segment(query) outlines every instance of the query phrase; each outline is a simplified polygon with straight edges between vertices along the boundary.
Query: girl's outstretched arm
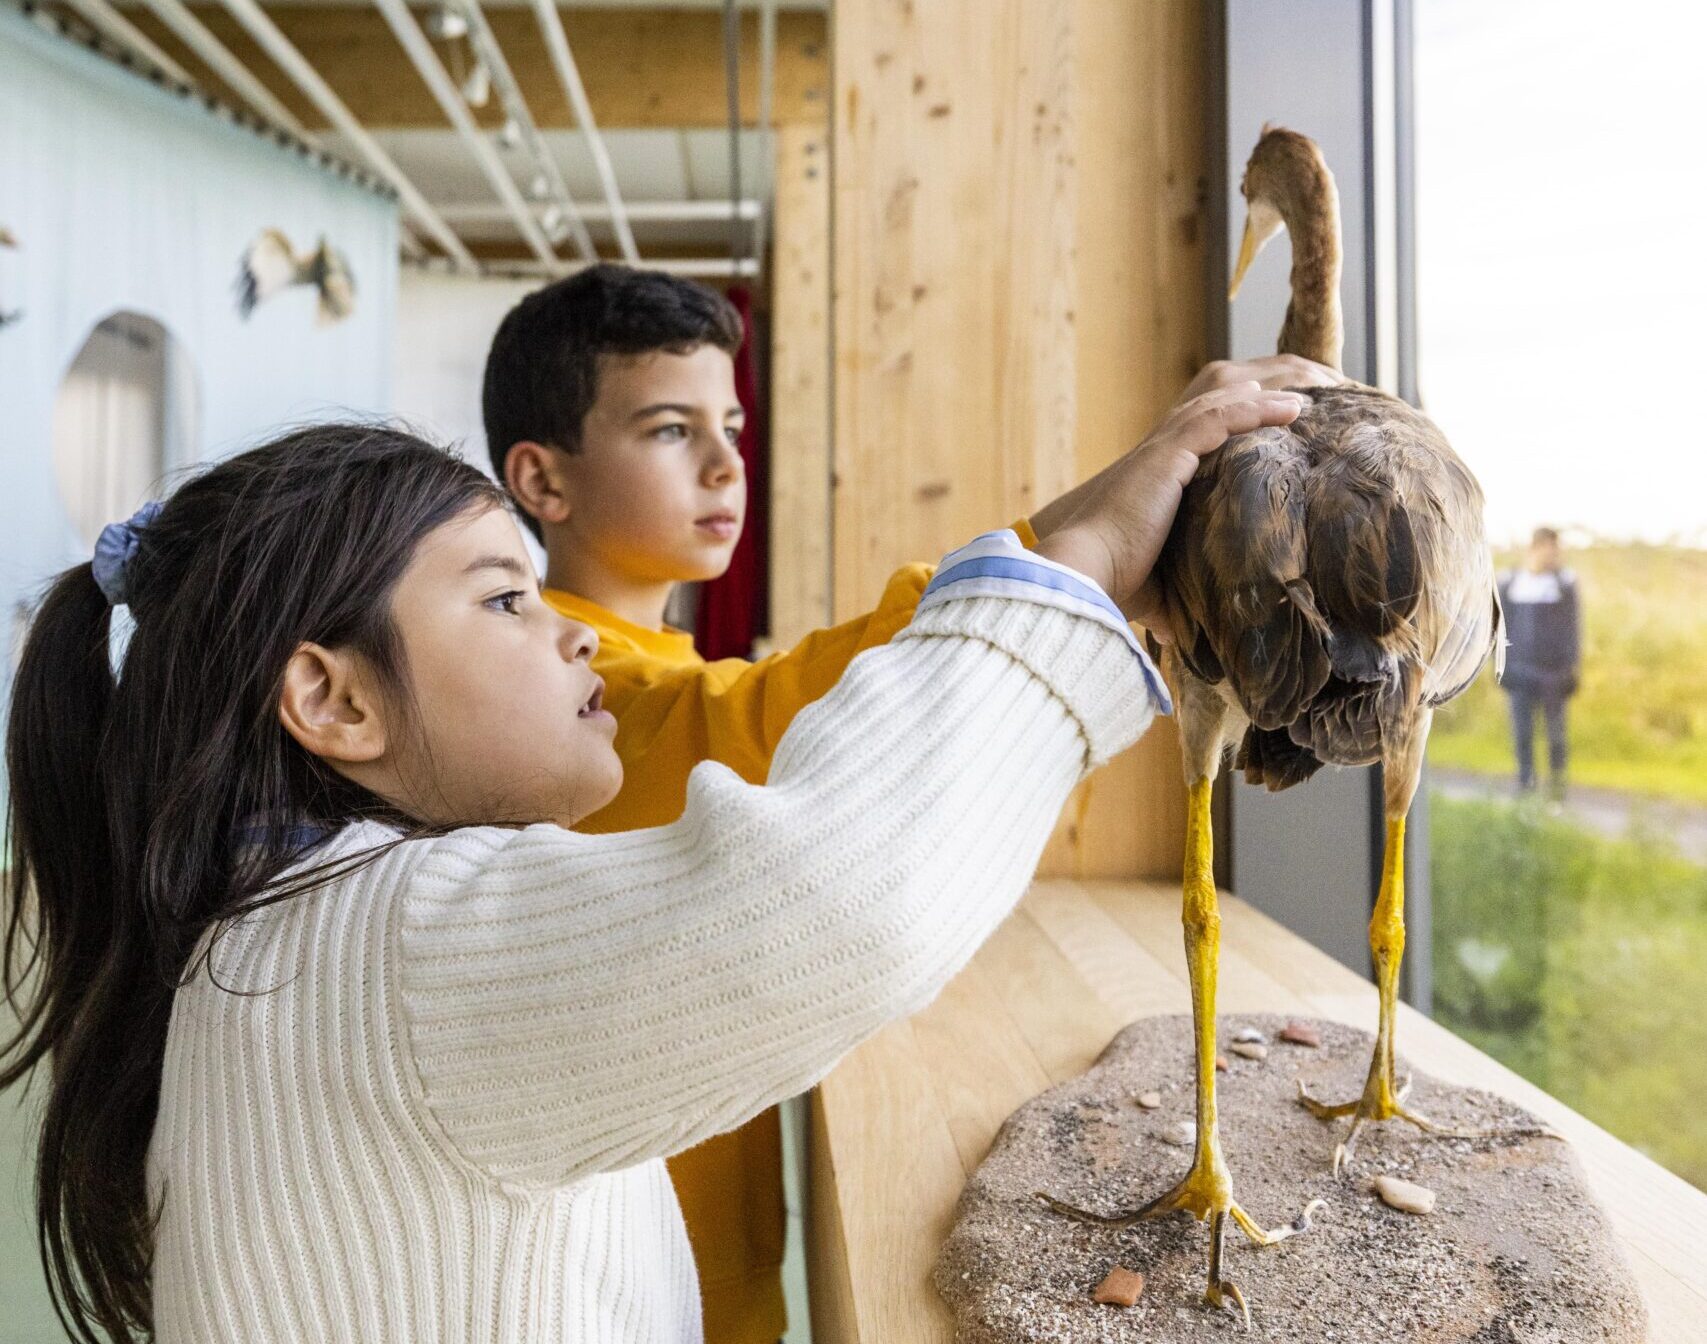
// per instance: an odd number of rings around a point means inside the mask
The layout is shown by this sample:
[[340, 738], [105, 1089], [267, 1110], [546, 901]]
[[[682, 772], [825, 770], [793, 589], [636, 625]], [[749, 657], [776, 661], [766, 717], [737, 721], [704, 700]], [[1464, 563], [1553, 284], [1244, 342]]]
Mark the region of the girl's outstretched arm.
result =
[[552, 827], [466, 830], [421, 846], [396, 919], [402, 1025], [427, 1109], [462, 1156], [500, 1178], [552, 1184], [684, 1149], [813, 1084], [863, 1038], [928, 1003], [1018, 901], [1069, 791], [1090, 767], [1132, 742], [1166, 699], [1118, 614], [1091, 611], [1101, 592], [1064, 568], [1027, 556], [1008, 536], [973, 544], [972, 564], [948, 565], [914, 622], [891, 644], [860, 656], [829, 695], [800, 714], [780, 745], [767, 787], [752, 787], [718, 764], [696, 769], [681, 820], [652, 830], [587, 837]]

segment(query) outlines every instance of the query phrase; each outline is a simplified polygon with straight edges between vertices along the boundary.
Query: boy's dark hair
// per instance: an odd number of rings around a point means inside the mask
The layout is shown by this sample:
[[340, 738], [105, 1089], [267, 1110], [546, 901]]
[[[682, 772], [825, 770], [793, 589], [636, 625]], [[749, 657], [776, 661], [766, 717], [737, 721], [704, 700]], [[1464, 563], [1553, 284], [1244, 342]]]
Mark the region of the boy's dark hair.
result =
[[[707, 343], [734, 355], [744, 334], [739, 314], [723, 296], [704, 286], [667, 273], [602, 263], [529, 294], [508, 313], [494, 337], [486, 362], [483, 390], [484, 427], [495, 475], [502, 483], [506, 458], [513, 444], [529, 440], [571, 452], [579, 450], [583, 420], [596, 399], [600, 356], [667, 351], [681, 355]], [[524, 518], [538, 536], [537, 521]]]

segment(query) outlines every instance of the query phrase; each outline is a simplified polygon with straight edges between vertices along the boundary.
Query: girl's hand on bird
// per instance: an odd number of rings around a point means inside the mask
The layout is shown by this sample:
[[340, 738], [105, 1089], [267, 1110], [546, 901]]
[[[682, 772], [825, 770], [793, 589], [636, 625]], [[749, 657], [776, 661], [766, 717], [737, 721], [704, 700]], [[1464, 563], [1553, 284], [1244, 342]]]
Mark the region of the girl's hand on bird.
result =
[[1337, 370], [1298, 355], [1282, 354], [1241, 361], [1217, 360], [1205, 365], [1194, 378], [1183, 395], [1182, 401], [1213, 391], [1252, 381], [1258, 382], [1263, 388], [1273, 390], [1300, 387], [1335, 386], [1348, 381]]
[[1085, 485], [1075, 513], [1038, 542], [1037, 553], [1076, 569], [1099, 583], [1125, 614], [1168, 643], [1173, 637], [1164, 599], [1151, 574], [1184, 493], [1202, 458], [1220, 447], [1229, 437], [1263, 427], [1288, 424], [1302, 412], [1306, 400], [1298, 394], [1264, 389], [1253, 379], [1182, 401], [1144, 441]]

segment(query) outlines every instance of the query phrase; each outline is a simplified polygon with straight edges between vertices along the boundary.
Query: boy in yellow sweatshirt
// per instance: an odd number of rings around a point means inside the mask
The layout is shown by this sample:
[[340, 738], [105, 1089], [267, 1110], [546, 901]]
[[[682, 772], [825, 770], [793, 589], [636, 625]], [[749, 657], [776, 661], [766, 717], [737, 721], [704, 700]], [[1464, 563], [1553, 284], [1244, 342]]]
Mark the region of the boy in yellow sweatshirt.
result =
[[[760, 661], [701, 659], [689, 634], [667, 627], [664, 610], [675, 584], [713, 579], [727, 568], [745, 517], [746, 487], [737, 443], [745, 415], [735, 390], [733, 357], [743, 339], [740, 318], [720, 294], [666, 274], [608, 265], [594, 267], [532, 293], [507, 315], [494, 338], [485, 370], [483, 412], [491, 462], [546, 550], [545, 598], [559, 611], [596, 629], [601, 643], [593, 665], [606, 681], [605, 706], [616, 715], [625, 782], [615, 801], [582, 824], [588, 830], [613, 831], [665, 824], [681, 816], [689, 772], [703, 760], [719, 761], [752, 783], [764, 782], [775, 747], [797, 711], [827, 693], [857, 653], [886, 642], [908, 623], [932, 570], [909, 565], [893, 574], [876, 609]], [[697, 1263], [708, 1344], [774, 1344], [786, 1327], [780, 1273], [784, 1239], [780, 1127], [774, 1110], [669, 1162]], [[1334, 379], [1331, 371], [1288, 357], [1205, 369], [1187, 395], [1240, 380], [1288, 387]], [[1071, 516], [1085, 485], [1013, 525], [1027, 547]]]

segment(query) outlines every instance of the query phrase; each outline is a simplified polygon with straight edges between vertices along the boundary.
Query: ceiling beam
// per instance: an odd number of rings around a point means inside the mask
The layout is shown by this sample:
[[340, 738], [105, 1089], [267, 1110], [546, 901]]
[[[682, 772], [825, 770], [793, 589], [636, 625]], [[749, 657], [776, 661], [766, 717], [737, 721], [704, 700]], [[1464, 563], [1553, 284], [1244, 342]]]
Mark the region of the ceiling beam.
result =
[[[557, 228], [566, 229], [575, 242], [578, 254], [584, 259], [597, 259], [597, 252], [577, 205], [572, 197], [556, 156], [545, 143], [524, 95], [478, 0], [460, 0], [460, 10], [469, 23], [468, 38], [494, 85], [506, 113], [533, 161], [536, 173], [542, 176], [558, 217]], [[553, 243], [562, 236], [560, 232], [551, 236]]]
[[233, 55], [180, 0], [144, 0], [148, 6], [175, 36], [234, 93], [267, 120], [312, 144], [318, 143], [292, 112]]
[[587, 96], [583, 80], [569, 45], [562, 19], [554, 0], [533, 0], [535, 15], [553, 67], [594, 163], [614, 231], [624, 260], [631, 264], [639, 263], [639, 253], [623, 207], [623, 203], [608, 150]]
[[195, 87], [196, 82], [190, 73], [168, 54], [148, 35], [141, 31], [105, 0], [64, 0], [68, 6], [97, 32], [112, 42], [146, 61], [170, 79], [180, 84]]
[[547, 268], [561, 267], [561, 262], [488, 136], [475, 124], [466, 102], [404, 0], [374, 0], [378, 8], [421, 77], [425, 80], [443, 113], [461, 137], [530, 248]]
[[367, 161], [398, 193], [405, 210], [463, 270], [475, 270], [479, 267], [468, 250], [385, 151], [378, 144], [307, 59], [261, 9], [256, 0], [223, 0], [224, 5], [272, 61], [288, 75], [294, 86], [325, 119], [325, 125], [337, 130], [352, 142]]
[[[561, 16], [596, 124], [603, 130], [638, 128], [723, 128], [726, 124], [720, 19], [717, 11], [659, 8], [565, 9]], [[308, 60], [353, 115], [369, 129], [444, 128], [445, 119], [430, 90], [401, 54], [391, 29], [372, 4], [268, 6], [267, 14], [279, 32]], [[776, 123], [826, 123], [829, 115], [828, 20], [823, 12], [785, 10], [777, 14], [773, 114]], [[488, 8], [487, 19], [542, 130], [574, 129], [577, 123], [532, 6]], [[189, 11], [276, 95], [310, 132], [336, 129], [320, 108], [267, 60], [260, 44], [216, 4], [193, 3]], [[748, 125], [758, 124], [759, 15], [745, 10], [742, 25], [742, 116]], [[155, 15], [139, 9], [128, 11], [139, 29], [193, 74], [207, 67]], [[506, 114], [497, 100], [471, 114], [487, 131], [501, 128]]]

